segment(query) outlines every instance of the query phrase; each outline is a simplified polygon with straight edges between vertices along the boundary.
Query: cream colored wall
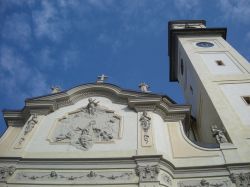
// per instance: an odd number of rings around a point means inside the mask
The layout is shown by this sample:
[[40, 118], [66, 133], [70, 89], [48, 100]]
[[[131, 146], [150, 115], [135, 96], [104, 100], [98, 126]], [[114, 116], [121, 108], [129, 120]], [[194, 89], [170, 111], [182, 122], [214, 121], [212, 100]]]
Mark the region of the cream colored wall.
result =
[[[103, 152], [103, 153], [111, 151], [116, 151], [123, 152], [130, 151], [135, 152], [137, 148], [137, 125], [136, 127], [137, 119], [137, 114], [133, 111], [128, 109], [126, 105], [115, 104], [110, 100], [106, 98], [102, 97], [90, 97], [98, 101], [99, 101], [99, 105], [107, 108], [114, 111], [116, 115], [122, 116], [122, 138], [114, 141], [116, 142], [106, 143], [95, 143], [91, 149], [87, 151], [87, 155], [92, 152]], [[55, 120], [62, 117], [68, 113], [78, 109], [78, 108], [85, 107], [88, 103], [88, 98], [82, 100], [71, 106], [61, 108], [58, 110], [48, 115], [39, 125], [39, 127], [25, 150], [27, 153], [36, 154], [48, 152], [57, 154], [58, 153], [62, 153], [66, 155], [72, 153], [77, 153], [82, 154], [83, 157], [86, 153], [86, 151], [80, 150], [69, 144], [57, 144], [51, 145], [47, 139]]]
[[[185, 36], [187, 37], [179, 37], [179, 43], [183, 48], [188, 58], [187, 62], [190, 62], [190, 67], [196, 72], [195, 75], [199, 77], [195, 79], [200, 81], [196, 84], [200, 85], [202, 100], [206, 102], [202, 109], [203, 118], [202, 115], [198, 121], [200, 126], [204, 126], [207, 127], [206, 123], [218, 123], [221, 121], [229, 135], [233, 143], [238, 148], [230, 151], [225, 154], [227, 162], [235, 162], [250, 161], [250, 151], [249, 141], [250, 135], [250, 128], [242, 123], [248, 119], [236, 113], [235, 110], [243, 110], [243, 108], [239, 109], [234, 106], [227, 97], [228, 94], [232, 96], [234, 91], [229, 89], [225, 92], [225, 88], [221, 87], [222, 84], [248, 84], [250, 83], [250, 66], [248, 62], [222, 38], [217, 36], [191, 37]], [[217, 73], [211, 73], [212, 69], [208, 67], [201, 55], [206, 53], [215, 54], [226, 54], [232, 59], [235, 66], [232, 66], [230, 70], [226, 71], [226, 75]], [[215, 47], [207, 48], [201, 48], [194, 45], [199, 41], [211, 41], [217, 45]], [[249, 90], [238, 87], [241, 91], [237, 90], [242, 94], [249, 94]], [[199, 106], [201, 104], [194, 101], [193, 105]], [[239, 155], [233, 159], [230, 155], [234, 155]]]

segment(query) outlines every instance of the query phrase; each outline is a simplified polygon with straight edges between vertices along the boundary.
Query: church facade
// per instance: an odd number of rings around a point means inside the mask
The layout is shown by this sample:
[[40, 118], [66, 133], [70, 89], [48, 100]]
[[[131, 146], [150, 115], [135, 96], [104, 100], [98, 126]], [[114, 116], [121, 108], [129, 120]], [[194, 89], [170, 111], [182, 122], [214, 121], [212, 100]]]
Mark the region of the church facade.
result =
[[[216, 28], [206, 28], [205, 21], [200, 20], [174, 21], [169, 23], [170, 81], [178, 81], [183, 88], [188, 105], [177, 104], [167, 96], [152, 93], [148, 92], [146, 83], [141, 83], [141, 91], [125, 90], [115, 85], [105, 83], [103, 75], [96, 83], [81, 85], [65, 91], [54, 90], [52, 94], [35, 98], [27, 99], [23, 110], [7, 110], [3, 112], [8, 128], [0, 140], [0, 186], [7, 187], [18, 187], [35, 186], [39, 187], [74, 186], [86, 186], [157, 187], [161, 186], [178, 187], [248, 187], [250, 183], [250, 121], [249, 117], [250, 103], [250, 65], [224, 39], [226, 35], [226, 29]], [[239, 100], [234, 100], [238, 95], [245, 107], [240, 108]]]

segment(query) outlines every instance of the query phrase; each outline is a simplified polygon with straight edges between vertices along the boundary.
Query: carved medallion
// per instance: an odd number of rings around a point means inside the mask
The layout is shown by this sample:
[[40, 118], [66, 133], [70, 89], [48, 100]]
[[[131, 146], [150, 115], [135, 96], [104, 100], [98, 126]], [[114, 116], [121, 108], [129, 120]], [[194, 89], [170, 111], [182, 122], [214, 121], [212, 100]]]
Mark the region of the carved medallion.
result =
[[114, 141], [116, 139], [120, 138], [121, 134], [121, 117], [115, 114], [114, 111], [109, 110], [103, 107], [99, 106], [99, 102], [89, 98], [87, 106], [84, 107], [70, 113], [66, 116], [57, 120], [54, 129], [49, 137], [49, 141], [53, 143], [69, 143], [79, 149], [86, 151], [90, 149], [95, 143], [106, 143]]

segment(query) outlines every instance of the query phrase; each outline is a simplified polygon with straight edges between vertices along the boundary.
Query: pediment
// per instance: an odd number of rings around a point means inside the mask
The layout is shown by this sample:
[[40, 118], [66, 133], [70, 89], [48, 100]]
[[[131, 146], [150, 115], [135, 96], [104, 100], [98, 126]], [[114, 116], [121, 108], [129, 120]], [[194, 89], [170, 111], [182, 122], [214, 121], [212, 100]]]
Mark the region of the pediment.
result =
[[147, 93], [121, 89], [120, 87], [110, 84], [103, 83], [101, 84], [96, 83], [94, 84], [84, 84], [62, 92], [29, 99], [25, 100], [25, 107], [21, 110], [6, 110], [3, 112], [7, 125], [12, 126], [23, 126], [25, 122], [32, 114], [41, 115], [46, 115], [59, 109], [60, 108], [72, 105], [83, 99], [99, 96], [109, 98], [113, 103], [117, 103], [126, 105], [132, 110], [137, 112], [144, 111], [153, 111], [158, 114], [166, 121], [171, 121], [182, 120], [188, 129], [190, 117], [190, 106], [186, 105], [181, 105], [177, 104], [167, 96], [159, 95], [160, 94]]

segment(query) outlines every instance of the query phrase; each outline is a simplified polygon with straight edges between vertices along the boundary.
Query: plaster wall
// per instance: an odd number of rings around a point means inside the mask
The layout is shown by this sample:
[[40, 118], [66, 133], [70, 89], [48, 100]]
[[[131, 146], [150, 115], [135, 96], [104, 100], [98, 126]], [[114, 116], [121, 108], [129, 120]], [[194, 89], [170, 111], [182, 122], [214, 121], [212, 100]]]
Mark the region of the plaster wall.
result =
[[250, 96], [250, 83], [243, 83], [239, 84], [221, 84], [220, 87], [223, 93], [226, 97], [226, 98], [235, 112], [239, 117], [243, 125], [250, 127], [250, 105], [245, 102], [243, 98], [243, 96]]
[[[237, 66], [233, 59], [229, 57], [226, 53], [222, 52], [215, 52], [217, 53], [212, 52], [210, 53], [202, 53], [200, 54], [203, 61], [202, 63], [204, 62], [208, 69], [211, 74], [222, 75], [240, 74], [242, 73], [240, 69]], [[218, 65], [215, 61], [219, 60], [223, 63], [222, 65]]]

